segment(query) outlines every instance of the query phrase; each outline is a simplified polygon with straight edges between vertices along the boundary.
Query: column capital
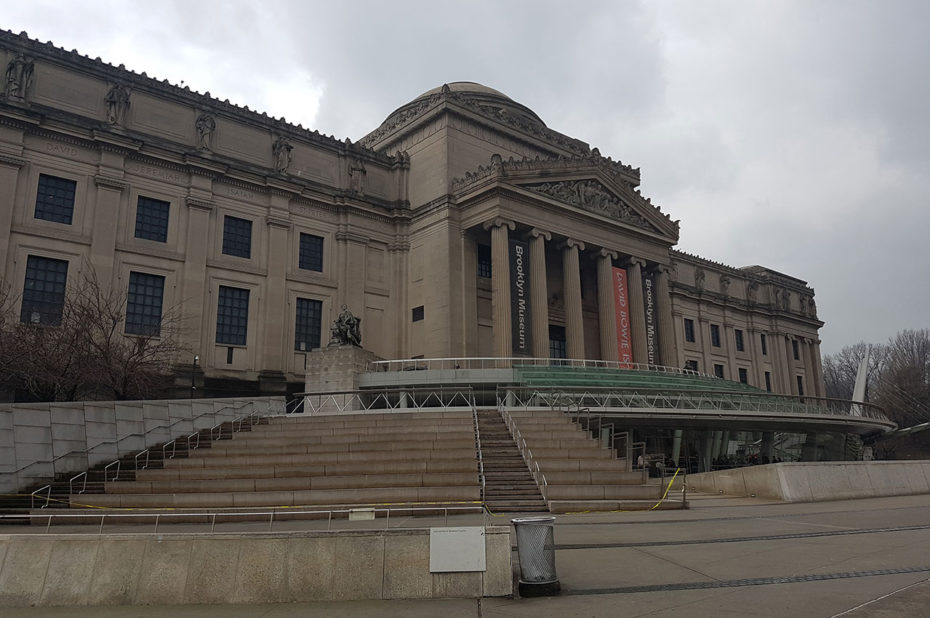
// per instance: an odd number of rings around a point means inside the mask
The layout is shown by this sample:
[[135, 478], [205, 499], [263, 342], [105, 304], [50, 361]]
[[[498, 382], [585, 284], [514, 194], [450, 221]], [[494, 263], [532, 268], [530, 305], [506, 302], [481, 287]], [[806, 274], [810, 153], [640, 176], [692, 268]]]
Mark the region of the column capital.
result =
[[579, 251], [584, 251], [586, 246], [584, 242], [570, 238], [566, 238], [560, 245], [561, 249], [577, 247]]
[[545, 241], [551, 241], [551, 232], [545, 231], [535, 227], [531, 229], [530, 234], [531, 237], [536, 238], [542, 237]]
[[601, 248], [597, 253], [598, 257], [604, 258], [608, 258], [614, 260], [618, 259], [619, 255], [617, 251], [605, 248]]
[[482, 224], [483, 229], [488, 230], [494, 228], [506, 226], [511, 231], [515, 230], [516, 225], [514, 221], [500, 217], [495, 217], [494, 219], [487, 221]]
[[625, 260], [625, 266], [629, 267], [633, 266], [638, 265], [643, 269], [646, 265], [646, 260], [632, 256], [628, 256]]

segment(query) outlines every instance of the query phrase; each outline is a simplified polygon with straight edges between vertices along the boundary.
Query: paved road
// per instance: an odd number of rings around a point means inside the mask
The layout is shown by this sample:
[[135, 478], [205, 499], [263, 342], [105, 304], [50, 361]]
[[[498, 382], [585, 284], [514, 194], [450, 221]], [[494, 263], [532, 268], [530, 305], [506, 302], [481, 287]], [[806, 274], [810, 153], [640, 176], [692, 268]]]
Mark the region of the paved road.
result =
[[[0, 611], [3, 616], [50, 617], [138, 618], [170, 615], [185, 618], [245, 616], [275, 618], [298, 616], [369, 617], [470, 616], [487, 618], [568, 616], [615, 617], [701, 617], [705, 616], [816, 617], [930, 616], [930, 495], [806, 504], [785, 504], [693, 494], [691, 510], [557, 516], [555, 559], [564, 594], [553, 598], [416, 601], [383, 601], [236, 606], [41, 608]], [[412, 524], [399, 519], [391, 525]]]

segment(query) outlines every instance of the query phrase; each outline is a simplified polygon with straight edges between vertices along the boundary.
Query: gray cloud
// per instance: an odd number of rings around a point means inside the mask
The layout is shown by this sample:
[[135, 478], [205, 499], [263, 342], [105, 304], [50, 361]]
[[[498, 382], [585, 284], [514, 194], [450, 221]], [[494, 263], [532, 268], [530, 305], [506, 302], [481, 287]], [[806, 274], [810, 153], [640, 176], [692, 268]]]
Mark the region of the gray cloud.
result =
[[644, 193], [682, 223], [682, 249], [737, 266], [759, 263], [809, 281], [817, 291], [825, 352], [860, 340], [881, 341], [903, 328], [930, 328], [930, 247], [930, 146], [930, 79], [930, 4], [917, 0], [882, 3], [840, 0], [768, 2], [745, 0], [642, 2], [377, 2], [370, 0], [345, 3], [274, 0], [259, 6], [244, 2], [161, 3], [0, 1], [5, 26], [145, 71], [341, 137], [357, 139], [374, 128], [395, 108], [445, 81], [472, 80], [494, 87], [536, 111], [550, 127], [586, 141], [612, 157], [642, 168]]

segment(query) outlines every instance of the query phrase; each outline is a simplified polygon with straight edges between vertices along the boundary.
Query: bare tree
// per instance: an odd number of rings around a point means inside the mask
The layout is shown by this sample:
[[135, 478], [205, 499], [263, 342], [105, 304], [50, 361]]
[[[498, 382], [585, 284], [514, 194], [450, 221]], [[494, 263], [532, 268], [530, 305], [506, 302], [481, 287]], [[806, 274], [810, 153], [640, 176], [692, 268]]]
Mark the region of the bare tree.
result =
[[182, 333], [180, 313], [176, 307], [163, 310], [160, 322], [145, 329], [140, 333], [126, 334], [127, 291], [102, 284], [89, 264], [85, 263], [77, 283], [69, 286], [59, 323], [54, 325], [22, 323], [14, 312], [8, 291], [0, 300], [0, 317], [0, 379], [9, 387], [22, 390], [41, 401], [70, 401], [80, 399], [131, 399], [157, 397], [171, 383], [173, 366], [183, 349], [180, 343]]

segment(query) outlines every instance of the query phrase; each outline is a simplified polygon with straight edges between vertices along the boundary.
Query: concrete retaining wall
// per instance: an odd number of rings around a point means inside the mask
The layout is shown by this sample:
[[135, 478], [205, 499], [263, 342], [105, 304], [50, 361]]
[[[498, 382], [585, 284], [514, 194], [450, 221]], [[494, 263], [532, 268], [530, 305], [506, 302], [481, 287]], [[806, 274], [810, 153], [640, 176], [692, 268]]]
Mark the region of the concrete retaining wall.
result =
[[512, 595], [511, 543], [508, 527], [489, 527], [485, 536], [487, 571], [467, 573], [429, 573], [429, 530], [346, 531], [251, 534], [69, 535], [0, 535], [0, 607], [75, 605], [117, 605], [290, 602], [328, 600], [442, 598], [474, 598]]
[[930, 493], [930, 461], [875, 461], [871, 462], [836, 462], [782, 463], [756, 466], [706, 473], [687, 475], [687, 485], [689, 489], [709, 493], [756, 497], [791, 502], [813, 502], [831, 500]]
[[284, 413], [284, 397], [259, 398], [119, 401], [102, 402], [32, 403], [0, 404], [0, 493], [9, 493], [63, 473], [83, 471], [97, 464], [112, 461], [118, 457], [210, 427], [219, 422], [230, 420], [246, 412], [237, 409], [251, 401], [254, 413], [262, 415]]

